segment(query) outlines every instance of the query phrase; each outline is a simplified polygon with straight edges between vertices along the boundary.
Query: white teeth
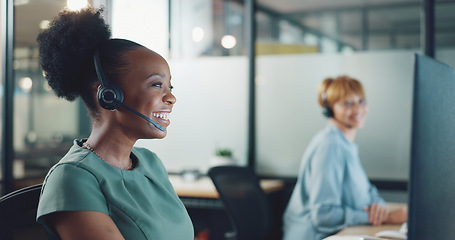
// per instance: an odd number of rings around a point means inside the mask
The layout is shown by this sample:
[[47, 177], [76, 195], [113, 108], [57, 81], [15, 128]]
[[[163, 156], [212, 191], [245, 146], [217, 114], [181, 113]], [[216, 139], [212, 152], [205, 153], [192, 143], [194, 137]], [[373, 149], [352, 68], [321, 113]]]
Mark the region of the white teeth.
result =
[[169, 119], [169, 113], [163, 113], [157, 114], [159, 113], [153, 113], [153, 116], [159, 118], [167, 120]]

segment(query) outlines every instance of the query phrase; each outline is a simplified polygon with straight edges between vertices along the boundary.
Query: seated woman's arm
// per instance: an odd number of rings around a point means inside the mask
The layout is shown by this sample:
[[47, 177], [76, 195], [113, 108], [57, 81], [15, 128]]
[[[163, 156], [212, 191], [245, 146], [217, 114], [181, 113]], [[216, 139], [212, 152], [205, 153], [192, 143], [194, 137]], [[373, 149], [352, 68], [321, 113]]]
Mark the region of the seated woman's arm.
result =
[[62, 240], [77, 240], [81, 239], [88, 240], [125, 240], [113, 221], [107, 214], [94, 211], [63, 211], [49, 214], [46, 218], [49, 224], [58, 234]]
[[336, 141], [330, 139], [321, 144], [315, 152], [312, 158], [310, 166], [312, 173], [308, 180], [311, 184], [311, 190], [309, 193], [309, 199], [311, 215], [313, 226], [321, 232], [331, 233], [342, 229], [348, 226], [353, 225], [368, 224], [368, 213], [362, 209], [354, 209], [350, 207], [342, 202], [343, 190], [343, 179], [345, 178], [346, 162], [344, 158], [343, 151], [340, 147], [340, 144]]
[[408, 211], [407, 207], [402, 207], [391, 211], [390, 211], [384, 223], [397, 224], [401, 224], [407, 221], [408, 215]]
[[369, 215], [369, 221], [372, 225], [391, 224], [401, 224], [408, 220], [407, 219], [408, 214], [407, 207], [401, 207], [397, 209], [390, 211], [385, 207], [381, 205], [373, 203], [370, 206], [365, 208], [365, 211], [367, 211]]

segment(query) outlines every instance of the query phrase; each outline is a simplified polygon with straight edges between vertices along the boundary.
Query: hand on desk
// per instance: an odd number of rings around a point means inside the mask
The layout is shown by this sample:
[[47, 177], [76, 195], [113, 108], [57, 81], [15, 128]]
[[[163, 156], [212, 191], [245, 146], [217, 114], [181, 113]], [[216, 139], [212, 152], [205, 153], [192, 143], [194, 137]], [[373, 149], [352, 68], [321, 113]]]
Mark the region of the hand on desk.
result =
[[406, 221], [407, 220], [408, 210], [407, 212], [407, 207], [403, 207], [389, 212], [386, 207], [383, 206], [379, 204], [374, 203], [369, 206], [363, 209], [369, 213], [369, 222], [374, 226], [380, 225], [385, 223], [390, 224], [400, 224]]
[[385, 222], [385, 223], [396, 224], [401, 224], [407, 221], [408, 215], [408, 211], [407, 206], [405, 206], [389, 212], [388, 217]]

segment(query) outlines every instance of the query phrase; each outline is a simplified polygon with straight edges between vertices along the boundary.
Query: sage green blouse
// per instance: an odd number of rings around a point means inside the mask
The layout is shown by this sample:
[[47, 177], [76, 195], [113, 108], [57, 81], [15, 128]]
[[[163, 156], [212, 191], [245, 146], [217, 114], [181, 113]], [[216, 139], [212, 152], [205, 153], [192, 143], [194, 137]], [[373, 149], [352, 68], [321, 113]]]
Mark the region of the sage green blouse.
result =
[[133, 148], [131, 157], [135, 163], [135, 168], [131, 170], [121, 170], [109, 165], [90, 151], [81, 147], [83, 141], [75, 140], [74, 144], [64, 158], [51, 168], [44, 181], [37, 213], [37, 221], [43, 225], [51, 239], [60, 239], [45, 222], [45, 215], [60, 211], [95, 211], [107, 214], [112, 218], [125, 239], [130, 240], [152, 239], [156, 240], [160, 239], [193, 240], [194, 236], [193, 226], [186, 209], [177, 195], [169, 181], [167, 173], [162, 163], [154, 153], [142, 148]]

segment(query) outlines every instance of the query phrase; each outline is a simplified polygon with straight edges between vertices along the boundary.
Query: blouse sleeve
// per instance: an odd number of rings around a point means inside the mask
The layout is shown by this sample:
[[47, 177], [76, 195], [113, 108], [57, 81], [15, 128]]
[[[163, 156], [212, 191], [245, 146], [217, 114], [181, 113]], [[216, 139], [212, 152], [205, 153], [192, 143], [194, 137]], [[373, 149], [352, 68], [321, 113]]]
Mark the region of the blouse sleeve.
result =
[[332, 233], [351, 225], [368, 224], [368, 213], [362, 210], [356, 210], [349, 207], [342, 202], [343, 180], [346, 167], [346, 161], [339, 143], [335, 140], [323, 141], [312, 157], [310, 182], [312, 183], [311, 191], [309, 195], [311, 218], [313, 225], [321, 232]]
[[386, 205], [386, 203], [382, 197], [380, 196], [378, 191], [376, 187], [372, 184], [370, 184], [369, 192], [372, 202], [372, 203], [376, 203], [381, 205], [384, 206]]
[[46, 225], [45, 216], [48, 214], [60, 211], [96, 211], [108, 214], [107, 204], [104, 196], [101, 190], [97, 178], [88, 171], [73, 164], [64, 164], [56, 165], [49, 173], [44, 181], [37, 212], [37, 221], [45, 226], [45, 228], [49, 230], [49, 226]]

